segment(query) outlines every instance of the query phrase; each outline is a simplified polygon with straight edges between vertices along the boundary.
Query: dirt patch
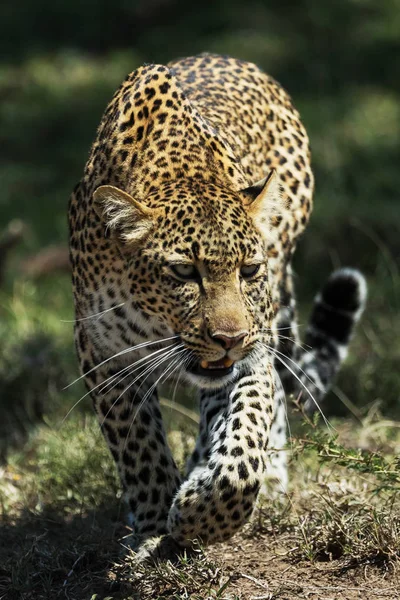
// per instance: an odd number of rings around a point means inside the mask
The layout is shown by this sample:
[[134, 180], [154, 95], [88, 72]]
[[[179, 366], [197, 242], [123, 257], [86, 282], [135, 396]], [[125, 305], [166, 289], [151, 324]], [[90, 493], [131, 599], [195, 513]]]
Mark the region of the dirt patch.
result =
[[176, 565], [168, 563], [154, 567], [145, 567], [140, 572], [133, 567], [132, 556], [123, 549], [125, 528], [116, 522], [112, 525], [109, 513], [92, 515], [64, 520], [36, 518], [27, 515], [19, 522], [0, 527], [0, 597], [12, 600], [35, 600], [63, 598], [74, 600], [148, 600], [182, 599], [205, 600], [219, 598], [223, 600], [366, 600], [378, 599], [398, 600], [400, 596], [400, 572], [396, 563], [386, 563], [380, 567], [368, 563], [354, 566], [341, 560], [322, 562], [293, 559], [293, 548], [284, 535], [256, 534], [249, 528], [227, 543], [213, 546], [197, 559]]
[[130, 531], [124, 524], [124, 504], [118, 494], [117, 480], [107, 449], [99, 444], [97, 423], [86, 418], [85, 423], [72, 424], [56, 435], [50, 430], [41, 429], [31, 447], [0, 473], [0, 572], [0, 600], [223, 600], [345, 600], [400, 599], [400, 477], [394, 457], [400, 455], [400, 439], [389, 430], [381, 436], [385, 442], [385, 454], [378, 453], [379, 446], [371, 446], [374, 451], [357, 451], [362, 445], [353, 430], [350, 449], [314, 431], [305, 446], [304, 435], [292, 446], [291, 485], [288, 495], [262, 499], [252, 521], [228, 543], [212, 546], [189, 560], [184, 558], [177, 563], [166, 562], [153, 566], [137, 566], [134, 555], [128, 548]]
[[271, 540], [263, 536], [249, 540], [237, 536], [231, 543], [217, 546], [208, 550], [208, 556], [220, 563], [231, 582], [226, 589], [228, 599], [236, 597], [245, 600], [296, 600], [300, 598], [310, 600], [366, 600], [383, 598], [398, 600], [400, 596], [400, 577], [395, 564], [380, 568], [367, 564], [354, 568], [339, 561], [321, 563], [301, 561], [296, 563], [290, 559], [290, 548], [280, 550], [283, 556], [270, 549]]

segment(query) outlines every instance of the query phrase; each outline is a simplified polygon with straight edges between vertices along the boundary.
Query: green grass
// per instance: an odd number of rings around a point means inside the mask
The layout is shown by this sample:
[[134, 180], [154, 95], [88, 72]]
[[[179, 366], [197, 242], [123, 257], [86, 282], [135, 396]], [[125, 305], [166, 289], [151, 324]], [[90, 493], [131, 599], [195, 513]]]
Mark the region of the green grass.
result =
[[[262, 532], [281, 536], [292, 544], [290, 555], [293, 560], [308, 560], [314, 563], [336, 561], [335, 569], [351, 569], [365, 564], [383, 566], [400, 560], [400, 522], [399, 515], [400, 467], [398, 459], [398, 425], [393, 429], [383, 426], [385, 441], [384, 451], [376, 449], [355, 449], [342, 444], [337, 438], [317, 430], [295, 439], [292, 457], [295, 484], [286, 502], [276, 512], [272, 511], [269, 503], [262, 507], [251, 534], [258, 530]], [[350, 433], [339, 429], [339, 436], [346, 438], [345, 444], [358, 445], [364, 435], [364, 445], [367, 437], [364, 429], [354, 430]], [[372, 446], [377, 440], [371, 429], [369, 442]]]

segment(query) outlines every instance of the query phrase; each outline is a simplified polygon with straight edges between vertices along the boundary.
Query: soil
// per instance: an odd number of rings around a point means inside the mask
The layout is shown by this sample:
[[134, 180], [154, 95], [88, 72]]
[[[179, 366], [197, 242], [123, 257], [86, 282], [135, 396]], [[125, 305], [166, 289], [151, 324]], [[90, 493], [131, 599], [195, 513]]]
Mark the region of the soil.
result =
[[243, 532], [237, 535], [228, 543], [213, 546], [206, 550], [207, 563], [212, 564], [213, 576], [219, 582], [211, 587], [217, 592], [209, 593], [207, 569], [188, 564], [184, 568], [185, 577], [180, 578], [178, 565], [170, 578], [151, 568], [145, 569], [140, 583], [135, 582], [135, 573], [130, 563], [123, 556], [121, 541], [126, 530], [117, 522], [112, 523], [109, 512], [105, 512], [66, 519], [26, 515], [16, 522], [0, 523], [0, 598], [10, 600], [54, 600], [60, 598], [72, 600], [177, 600], [190, 598], [196, 600], [220, 599], [225, 600], [368, 600], [377, 599], [398, 600], [400, 596], [400, 565], [395, 563], [378, 566], [370, 564], [352, 565], [342, 560], [323, 562], [293, 560], [295, 553], [286, 538]]
[[380, 567], [366, 564], [353, 567], [343, 564], [343, 561], [334, 561], [322, 563], [305, 561], [296, 562], [290, 559], [290, 548], [281, 550], [283, 556], [279, 556], [277, 552], [269, 550], [270, 540], [262, 535], [256, 539], [245, 539], [238, 536], [230, 543], [216, 546], [208, 551], [208, 556], [223, 565], [225, 572], [231, 576], [231, 582], [226, 591], [244, 600], [296, 600], [300, 599], [315, 600], [364, 600], [381, 599], [400, 600], [400, 574], [395, 565]]

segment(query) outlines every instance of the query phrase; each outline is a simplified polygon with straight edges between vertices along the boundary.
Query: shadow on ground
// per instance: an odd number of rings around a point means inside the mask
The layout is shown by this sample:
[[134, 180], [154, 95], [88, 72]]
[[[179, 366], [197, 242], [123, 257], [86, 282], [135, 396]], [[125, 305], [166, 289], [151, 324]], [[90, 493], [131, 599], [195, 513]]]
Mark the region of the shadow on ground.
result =
[[129, 534], [129, 530], [123, 525], [118, 515], [118, 506], [112, 507], [104, 505], [83, 515], [76, 515], [69, 517], [56, 512], [50, 506], [40, 507], [40, 513], [23, 512], [17, 519], [3, 522], [0, 526], [0, 596], [12, 600], [39, 600], [50, 598], [90, 598], [96, 593], [101, 598], [122, 592], [122, 585], [110, 571], [110, 565], [118, 561], [124, 552], [123, 537]]

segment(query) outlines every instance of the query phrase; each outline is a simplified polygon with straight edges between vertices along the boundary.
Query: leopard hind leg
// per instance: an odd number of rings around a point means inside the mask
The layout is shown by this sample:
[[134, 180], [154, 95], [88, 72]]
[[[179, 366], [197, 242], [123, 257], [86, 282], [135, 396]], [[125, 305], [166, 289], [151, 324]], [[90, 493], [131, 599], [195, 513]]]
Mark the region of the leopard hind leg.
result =
[[261, 496], [274, 497], [280, 494], [286, 494], [288, 486], [288, 454], [289, 450], [286, 448], [287, 440], [288, 423], [287, 406], [284, 389], [279, 375], [275, 369], [275, 391], [274, 400], [275, 408], [273, 420], [271, 424], [270, 434], [267, 452], [266, 472], [263, 484], [260, 492]]
[[315, 298], [313, 307], [304, 339], [304, 345], [297, 348], [294, 358], [282, 358], [292, 376], [285, 380], [285, 391], [301, 397], [305, 413], [311, 414], [320, 409], [320, 403], [332, 384], [341, 366], [347, 355], [350, 341], [355, 326], [364, 311], [367, 294], [367, 287], [365, 279], [359, 271], [351, 268], [343, 268], [333, 272]]
[[285, 447], [286, 443], [288, 423], [286, 395], [291, 394], [302, 397], [305, 413], [311, 414], [320, 408], [320, 404], [338, 372], [342, 363], [346, 357], [352, 333], [364, 310], [367, 296], [367, 287], [365, 279], [359, 271], [349, 268], [342, 268], [332, 274], [315, 298], [303, 345], [298, 341], [294, 297], [289, 295], [280, 316], [278, 329], [284, 332], [276, 356], [275, 364], [276, 376], [275, 413], [271, 428], [268, 453], [266, 483], [261, 491], [269, 495], [269, 482], [273, 483], [276, 491], [286, 491], [288, 482], [287, 465], [288, 451]]

